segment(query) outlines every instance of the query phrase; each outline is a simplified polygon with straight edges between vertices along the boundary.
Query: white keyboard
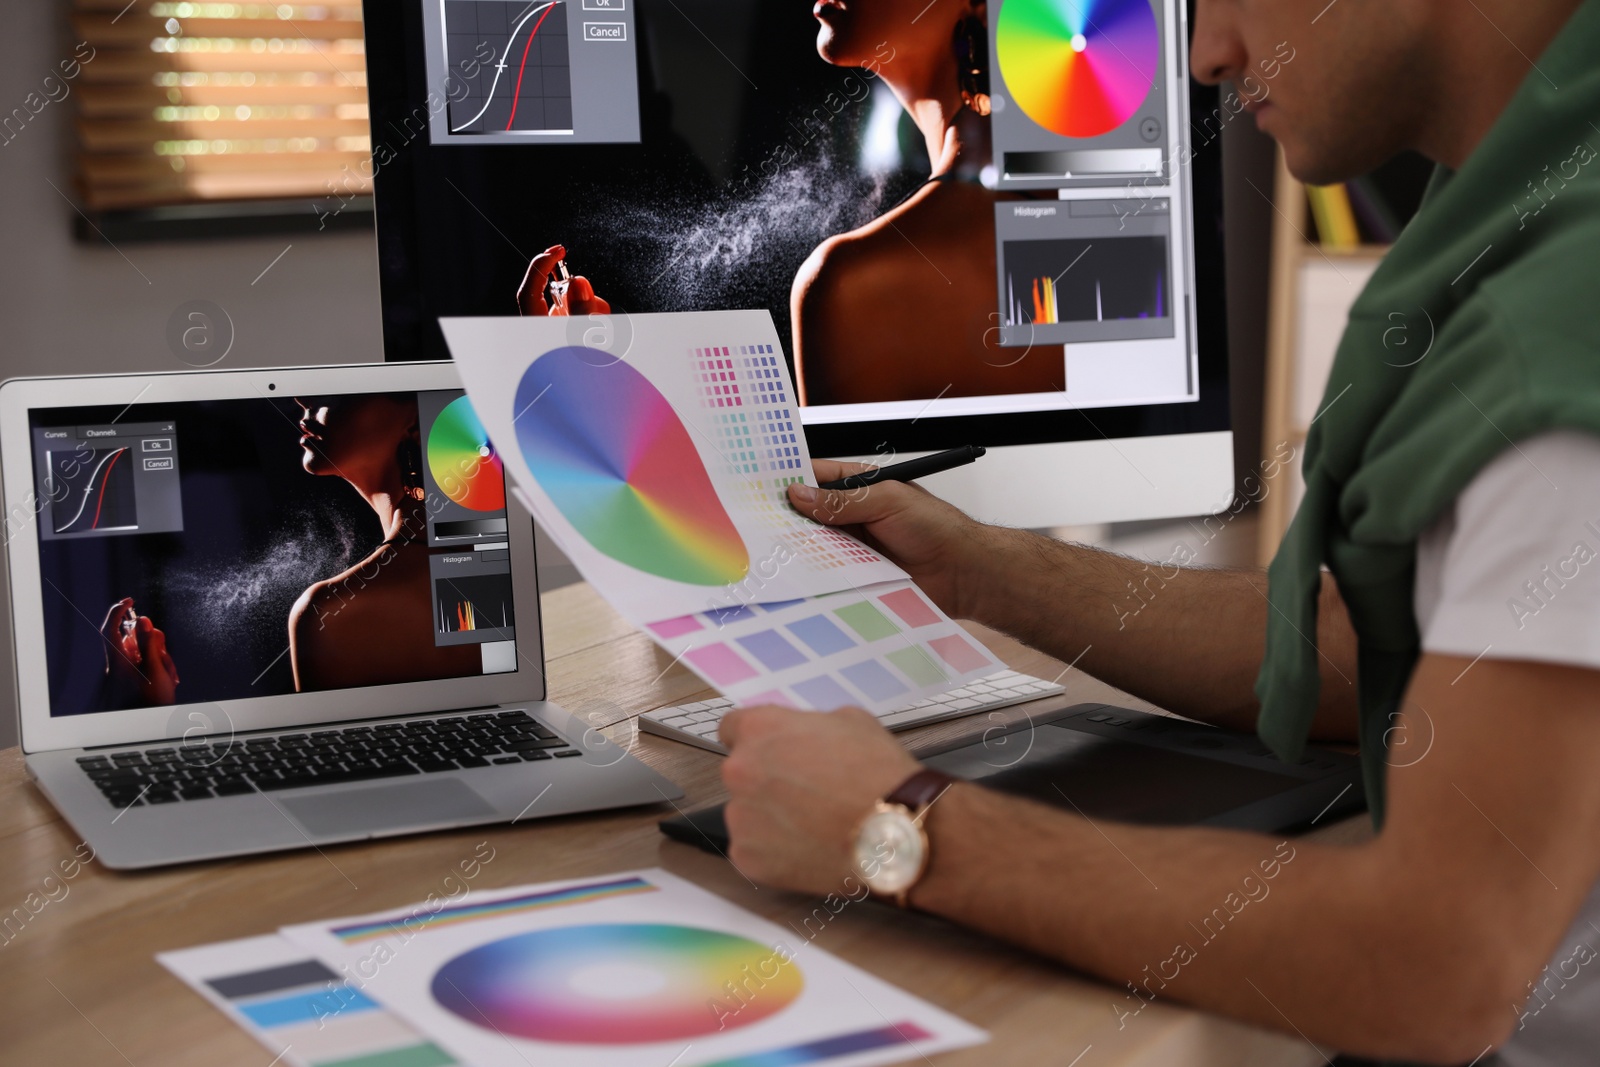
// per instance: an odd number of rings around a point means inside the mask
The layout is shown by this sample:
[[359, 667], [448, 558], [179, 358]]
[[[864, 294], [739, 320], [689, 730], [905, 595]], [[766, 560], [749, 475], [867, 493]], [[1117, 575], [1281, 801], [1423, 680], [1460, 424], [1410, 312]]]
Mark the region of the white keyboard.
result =
[[[958, 688], [879, 715], [879, 721], [891, 730], [904, 730], [930, 723], [992, 710], [1060, 693], [1065, 687], [1027, 675], [1007, 670], [982, 677]], [[730, 699], [718, 697], [709, 700], [662, 708], [644, 713], [638, 719], [641, 731], [677, 740], [721, 754], [727, 751], [716, 739], [721, 717], [734, 705]]]

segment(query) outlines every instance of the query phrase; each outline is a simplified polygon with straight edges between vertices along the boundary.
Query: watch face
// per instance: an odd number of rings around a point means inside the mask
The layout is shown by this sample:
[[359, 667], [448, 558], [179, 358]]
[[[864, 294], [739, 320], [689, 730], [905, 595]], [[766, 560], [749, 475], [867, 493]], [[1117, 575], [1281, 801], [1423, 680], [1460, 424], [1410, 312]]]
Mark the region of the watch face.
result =
[[903, 808], [876, 811], [863, 822], [856, 839], [854, 860], [858, 871], [871, 889], [882, 894], [894, 894], [909, 888], [920, 875], [924, 863], [925, 840], [920, 828]]

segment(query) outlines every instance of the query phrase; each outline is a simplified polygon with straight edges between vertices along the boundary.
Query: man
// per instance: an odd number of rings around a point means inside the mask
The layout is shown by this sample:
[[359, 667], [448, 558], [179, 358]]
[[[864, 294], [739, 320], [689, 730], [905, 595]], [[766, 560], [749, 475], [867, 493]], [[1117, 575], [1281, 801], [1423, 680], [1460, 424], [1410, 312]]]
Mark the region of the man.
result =
[[[1270, 573], [1188, 569], [1122, 629], [1114, 607], [1142, 565], [1091, 549], [979, 524], [912, 485], [879, 484], [858, 499], [793, 486], [792, 504], [828, 523], [858, 525], [952, 614], [990, 624], [1160, 706], [1226, 727], [1257, 730], [1280, 755], [1294, 759], [1307, 737], [1359, 742], [1380, 831], [1368, 844], [1342, 847], [1199, 829], [1102, 825], [967, 784], [950, 785], [923, 813], [930, 862], [903, 898], [913, 907], [973, 926], [1134, 990], [1118, 1013], [1124, 1024], [1149, 997], [1176, 999], [1363, 1056], [1443, 1063], [1591, 1063], [1600, 1030], [1600, 422], [1600, 0], [1198, 0], [1191, 69], [1208, 84], [1240, 78], [1285, 39], [1297, 49], [1255, 114], [1302, 180], [1325, 183], [1355, 175], [1410, 147], [1441, 164], [1423, 206], [1355, 306], [1305, 458], [1307, 494]], [[814, 715], [763, 707], [732, 713], [722, 723], [732, 861], [754, 879], [799, 891], [838, 891], [865, 816], [919, 767], [865, 712]], [[1239, 895], [1246, 877], [1271, 891], [1209, 941], [1193, 925]], [[1398, 322], [1411, 330], [1411, 348], [1385, 348]], [[1385, 747], [1404, 737], [1407, 757], [1384, 760]], [[819, 461], [822, 480], [842, 469]]]

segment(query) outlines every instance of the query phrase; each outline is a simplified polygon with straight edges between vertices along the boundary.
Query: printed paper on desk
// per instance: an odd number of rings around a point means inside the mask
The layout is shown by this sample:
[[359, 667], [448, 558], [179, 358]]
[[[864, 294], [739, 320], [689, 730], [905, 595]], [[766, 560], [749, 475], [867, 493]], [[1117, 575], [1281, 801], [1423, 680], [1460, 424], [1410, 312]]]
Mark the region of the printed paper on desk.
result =
[[479, 1067], [525, 1067], [529, 1063], [587, 1067], [657, 1064], [679, 1067], [763, 1067], [770, 1064], [858, 1067], [903, 1061], [985, 1041], [986, 1033], [820, 950], [803, 932], [773, 924], [662, 870], [650, 868], [582, 880], [518, 887], [351, 919], [283, 928], [281, 935], [343, 973], [367, 995], [421, 1030], [456, 1058]]
[[348, 1067], [352, 1063], [370, 1067], [454, 1067], [460, 1062], [360, 991], [338, 973], [279, 935], [274, 934], [160, 953], [157, 960], [269, 1050], [275, 1063], [288, 1067]]
[[851, 536], [798, 515], [786, 502], [786, 485], [809, 478], [811, 467], [794, 391], [770, 313], [760, 310], [616, 316], [620, 355], [583, 344], [590, 320], [540, 317], [439, 320], [476, 412], [515, 484], [541, 524], [584, 576], [618, 611], [637, 625], [743, 603], [795, 599], [907, 578], [902, 570]]

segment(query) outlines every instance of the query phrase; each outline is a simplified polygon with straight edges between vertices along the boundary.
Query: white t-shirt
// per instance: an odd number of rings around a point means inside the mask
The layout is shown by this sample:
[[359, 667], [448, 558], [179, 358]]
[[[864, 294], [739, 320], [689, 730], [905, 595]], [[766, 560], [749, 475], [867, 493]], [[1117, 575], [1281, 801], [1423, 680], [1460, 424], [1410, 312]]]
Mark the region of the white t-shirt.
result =
[[[1414, 601], [1424, 651], [1475, 658], [1532, 660], [1600, 669], [1600, 436], [1558, 430], [1515, 444], [1486, 466], [1419, 540]], [[1505, 1008], [1518, 1016], [1519, 1027], [1495, 1056], [1482, 1062], [1507, 1067], [1546, 1067], [1593, 1062], [1600, 1047], [1600, 885], [1595, 886], [1525, 1005]]]

